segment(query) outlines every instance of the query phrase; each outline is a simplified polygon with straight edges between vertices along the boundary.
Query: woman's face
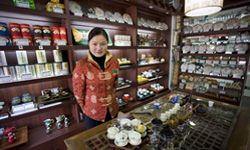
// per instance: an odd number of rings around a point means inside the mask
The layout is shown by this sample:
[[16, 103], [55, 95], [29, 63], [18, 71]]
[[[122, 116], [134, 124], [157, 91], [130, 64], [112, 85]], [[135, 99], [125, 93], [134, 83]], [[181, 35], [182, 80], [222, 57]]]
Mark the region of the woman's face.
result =
[[101, 57], [105, 55], [107, 51], [108, 43], [106, 39], [103, 35], [97, 35], [93, 37], [89, 42], [89, 48], [92, 54], [96, 57]]

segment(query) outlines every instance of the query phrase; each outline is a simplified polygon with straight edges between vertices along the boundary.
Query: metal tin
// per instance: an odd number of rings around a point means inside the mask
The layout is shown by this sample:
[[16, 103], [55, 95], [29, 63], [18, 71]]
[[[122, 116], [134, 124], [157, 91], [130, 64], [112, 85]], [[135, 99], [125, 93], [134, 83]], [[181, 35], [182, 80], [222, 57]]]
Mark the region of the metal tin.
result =
[[33, 78], [37, 78], [36, 69], [35, 70], [35, 65], [27, 65], [25, 66], [26, 72], [26, 73], [30, 73], [32, 77]]
[[62, 62], [62, 74], [65, 75], [69, 74], [69, 67], [68, 62]]
[[17, 80], [22, 80], [22, 75], [26, 73], [25, 68], [25, 66], [15, 66], [17, 78]]
[[62, 54], [61, 50], [53, 50], [53, 55], [55, 63], [56, 62], [62, 62]]
[[44, 71], [45, 73], [45, 68], [44, 64], [36, 64], [35, 66], [38, 79], [39, 78], [44, 77], [43, 74]]
[[42, 26], [43, 38], [44, 39], [51, 40], [51, 31], [49, 27], [50, 26]]
[[30, 40], [29, 41], [29, 46], [32, 46], [33, 45], [32, 40], [33, 42], [32, 38], [31, 29], [30, 31], [30, 26], [27, 24], [20, 24], [21, 34], [22, 32], [22, 38]]
[[62, 63], [53, 63], [54, 75], [56, 76], [61, 75], [62, 69]]
[[39, 45], [39, 41], [43, 39], [43, 35], [42, 26], [38, 25], [33, 25], [33, 29], [34, 43], [35, 45]]
[[11, 45], [10, 34], [8, 30], [7, 24], [2, 22], [0, 22], [0, 37], [1, 43], [0, 41], [0, 46], [10, 46]]
[[61, 40], [65, 41], [66, 45], [67, 43], [67, 39], [66, 28], [64, 27], [59, 27], [60, 37]]
[[60, 34], [59, 27], [51, 27], [52, 34], [53, 44], [54, 45], [58, 45], [58, 40], [60, 40]]
[[49, 73], [51, 77], [52, 76], [54, 75], [53, 70], [53, 68], [52, 63], [46, 63], [45, 66], [45, 71]]

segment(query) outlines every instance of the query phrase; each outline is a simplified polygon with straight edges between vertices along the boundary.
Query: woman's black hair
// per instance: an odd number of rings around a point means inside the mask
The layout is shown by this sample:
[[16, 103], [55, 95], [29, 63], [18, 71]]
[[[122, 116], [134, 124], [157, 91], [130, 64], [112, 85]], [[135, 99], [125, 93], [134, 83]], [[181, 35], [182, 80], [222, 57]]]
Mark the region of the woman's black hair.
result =
[[108, 35], [104, 29], [102, 28], [97, 27], [93, 28], [89, 33], [88, 36], [88, 42], [95, 36], [99, 35], [103, 35], [107, 41], [108, 43], [109, 40]]

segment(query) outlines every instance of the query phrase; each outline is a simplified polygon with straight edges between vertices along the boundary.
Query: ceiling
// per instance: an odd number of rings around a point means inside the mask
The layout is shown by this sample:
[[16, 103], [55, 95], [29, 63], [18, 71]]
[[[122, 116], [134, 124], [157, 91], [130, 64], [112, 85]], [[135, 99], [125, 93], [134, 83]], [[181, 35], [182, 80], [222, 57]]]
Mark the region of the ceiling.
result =
[[[183, 15], [183, 12], [184, 0], [134, 0], [135, 3], [144, 7], [152, 9], [156, 11], [161, 12], [167, 14], [176, 14]], [[224, 0], [224, 5], [223, 9], [227, 9], [235, 7], [243, 6], [247, 6], [246, 5], [250, 6], [250, 0], [236, 0], [238, 1], [232, 0]]]

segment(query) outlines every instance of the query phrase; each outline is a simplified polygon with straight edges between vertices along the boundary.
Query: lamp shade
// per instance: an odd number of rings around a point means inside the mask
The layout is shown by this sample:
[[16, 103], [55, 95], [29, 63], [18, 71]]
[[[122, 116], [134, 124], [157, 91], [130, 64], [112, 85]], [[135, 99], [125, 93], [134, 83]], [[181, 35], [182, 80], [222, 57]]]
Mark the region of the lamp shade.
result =
[[189, 17], [196, 17], [210, 15], [218, 12], [222, 9], [223, 5], [223, 0], [185, 0], [185, 15]]

